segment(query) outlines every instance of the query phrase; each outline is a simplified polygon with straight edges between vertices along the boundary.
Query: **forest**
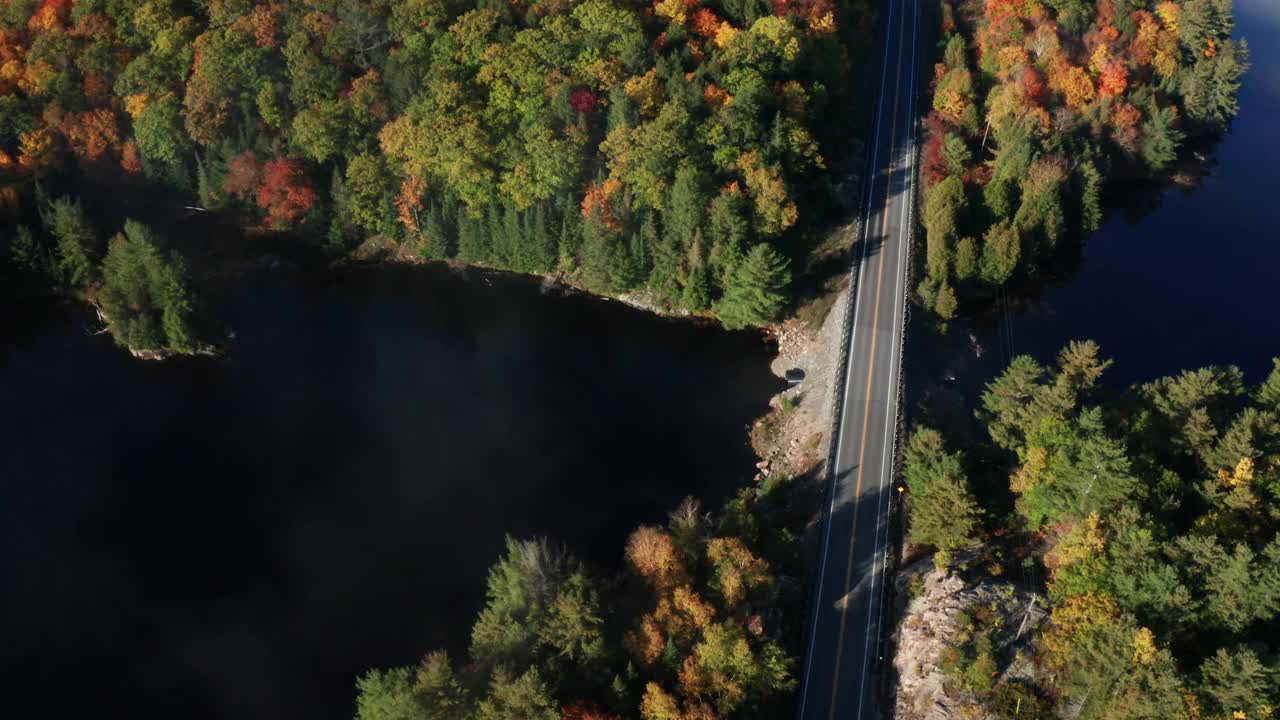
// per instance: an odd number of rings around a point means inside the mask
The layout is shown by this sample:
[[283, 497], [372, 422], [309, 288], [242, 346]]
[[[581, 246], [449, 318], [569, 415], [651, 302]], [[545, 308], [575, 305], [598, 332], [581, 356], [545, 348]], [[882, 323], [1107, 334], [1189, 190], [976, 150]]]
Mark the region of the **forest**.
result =
[[940, 40], [922, 154], [923, 208], [926, 248], [917, 299], [945, 322], [967, 305], [993, 295], [1013, 279], [1048, 269], [1062, 245], [1098, 228], [1104, 213], [1107, 184], [1126, 179], [1168, 179], [1195, 140], [1221, 136], [1237, 113], [1237, 93], [1247, 65], [1247, 45], [1232, 39], [1232, 0], [1044, 0], [943, 1]]
[[1003, 659], [993, 656], [990, 645], [957, 648], [950, 667], [960, 683], [996, 710], [1016, 698], [1023, 717], [1051, 718], [1052, 705], [1072, 708], [1080, 720], [1174, 719], [1263, 720], [1273, 717], [1280, 698], [1280, 358], [1262, 384], [1248, 387], [1238, 367], [1207, 367], [1117, 390], [1098, 382], [1111, 364], [1092, 342], [1073, 342], [1062, 350], [1054, 367], [1020, 355], [984, 390], [977, 416], [990, 438], [984, 446], [951, 451], [938, 431], [919, 427], [910, 439], [905, 458], [911, 543], [938, 549], [936, 564], [952, 563], [951, 552], [980, 540], [1033, 550], [1025, 559], [1051, 612], [1034, 643], [1038, 686], [993, 684]]
[[111, 182], [151, 183], [184, 189], [205, 209], [240, 214], [248, 224], [301, 234], [341, 257], [370, 237], [381, 237], [423, 259], [448, 259], [523, 272], [558, 272], [599, 293], [648, 289], [661, 306], [716, 313], [731, 327], [770, 322], [789, 304], [792, 266], [804, 256], [831, 191], [823, 170], [837, 130], [817, 123], [847, 92], [850, 65], [845, 40], [875, 22], [864, 1], [837, 4], [827, 0], [661, 0], [652, 4], [614, 0], [406, 0], [315, 0], [280, 2], [229, 0], [4, 0], [0, 5], [0, 213], [30, 213], [33, 181], [75, 174]]

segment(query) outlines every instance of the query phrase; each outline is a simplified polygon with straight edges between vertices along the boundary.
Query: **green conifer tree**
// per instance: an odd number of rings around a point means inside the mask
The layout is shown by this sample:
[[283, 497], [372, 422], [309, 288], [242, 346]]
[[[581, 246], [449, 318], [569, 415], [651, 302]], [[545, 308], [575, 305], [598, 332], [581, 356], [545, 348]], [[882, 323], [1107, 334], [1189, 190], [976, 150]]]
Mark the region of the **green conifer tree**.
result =
[[926, 252], [929, 274], [934, 283], [942, 283], [947, 277], [947, 273], [950, 262], [951, 246], [956, 240], [961, 216], [966, 204], [964, 186], [959, 177], [950, 176], [929, 191], [924, 204], [923, 219], [926, 230]]
[[639, 121], [638, 113], [634, 102], [626, 92], [622, 83], [615, 83], [609, 93], [609, 111], [606, 129], [610, 132], [620, 127], [635, 127]]
[[97, 278], [96, 259], [98, 251], [96, 235], [78, 200], [67, 197], [60, 197], [52, 202], [46, 215], [46, 229], [55, 240], [57, 249], [57, 260], [56, 264], [60, 283], [71, 286], [81, 286], [91, 283]]
[[550, 209], [546, 203], [541, 203], [532, 210], [530, 235], [528, 239], [530, 270], [537, 272], [547, 272], [553, 269], [557, 254], [557, 239], [553, 234], [551, 227]]
[[938, 289], [935, 300], [934, 311], [944, 321], [954, 318], [956, 312], [958, 307], [958, 302], [955, 291], [944, 281]]
[[566, 272], [572, 272], [577, 269], [578, 265], [577, 257], [582, 239], [582, 232], [579, 227], [578, 218], [575, 211], [569, 211], [564, 213], [561, 220], [559, 236], [557, 247], [557, 262], [560, 269]]
[[1084, 230], [1090, 232], [1098, 229], [1101, 225], [1102, 213], [1101, 199], [1102, 177], [1095, 164], [1089, 160], [1080, 165], [1081, 183], [1081, 222]]
[[977, 274], [978, 262], [977, 242], [972, 238], [965, 237], [957, 242], [954, 257], [954, 273], [956, 278], [962, 281], [970, 279]]
[[743, 259], [749, 231], [749, 222], [745, 216], [744, 197], [739, 193], [726, 191], [721, 193], [711, 202], [707, 221], [708, 227], [708, 237], [711, 243], [709, 260], [715, 285], [722, 291], [727, 287], [732, 276]]
[[977, 502], [969, 488], [960, 453], [947, 453], [941, 434], [934, 430], [922, 427], [911, 435], [904, 456], [904, 478], [910, 491], [909, 538], [913, 544], [932, 546], [939, 550], [938, 565], [944, 568], [951, 552], [976, 541], [981, 515]]
[[510, 267], [512, 242], [507, 233], [507, 228], [502, 207], [498, 205], [491, 205], [486, 212], [484, 224], [485, 232], [487, 237], [488, 253], [484, 261], [502, 267]]
[[422, 247], [422, 254], [425, 259], [432, 260], [442, 260], [451, 257], [453, 242], [447, 230], [440, 203], [434, 201], [426, 212], [423, 228], [424, 241]]
[[179, 352], [191, 352], [197, 345], [191, 325], [192, 304], [185, 282], [185, 269], [178, 257], [167, 258], [162, 254], [157, 240], [147, 226], [127, 219], [123, 232], [111, 240], [109, 251], [103, 263], [103, 287], [99, 298], [112, 335], [118, 343], [133, 350], [169, 350]]
[[502, 234], [505, 241], [505, 262], [508, 267], [518, 272], [530, 272], [533, 268], [530, 250], [527, 246], [528, 239], [523, 230], [523, 225], [521, 221], [521, 213], [512, 206], [508, 205], [503, 208], [502, 216], [503, 230]]
[[1236, 712], [1247, 713], [1251, 710], [1269, 704], [1269, 695], [1276, 696], [1276, 667], [1268, 669], [1255, 652], [1245, 645], [1229, 649], [1221, 647], [1200, 666], [1201, 686], [1204, 692], [1224, 718]]
[[203, 208], [212, 209], [220, 206], [220, 195], [211, 181], [205, 164], [202, 160], [200, 152], [194, 153], [196, 164], [197, 190], [198, 201]]
[[690, 311], [699, 312], [707, 309], [710, 305], [711, 284], [709, 276], [709, 270], [705, 264], [701, 264], [689, 270], [688, 278], [682, 292], [681, 304]]
[[1265, 380], [1257, 389], [1256, 396], [1259, 405], [1280, 416], [1280, 358], [1274, 358], [1273, 363], [1273, 368]]
[[461, 210], [458, 217], [458, 258], [467, 263], [487, 263], [490, 258], [489, 236], [486, 219], [473, 217], [465, 210]]
[[610, 269], [619, 246], [617, 232], [604, 221], [599, 207], [595, 207], [582, 224], [582, 240], [580, 254], [581, 265], [580, 270], [584, 281], [588, 287], [599, 290], [608, 290], [611, 286]]
[[331, 255], [338, 256], [346, 253], [354, 245], [357, 235], [357, 230], [351, 218], [350, 199], [346, 189], [346, 182], [340, 167], [335, 166], [331, 176], [330, 191], [331, 212], [327, 235], [326, 249]]
[[48, 250], [44, 245], [32, 232], [29, 227], [23, 224], [17, 224], [14, 230], [14, 235], [9, 244], [10, 256], [14, 266], [20, 271], [28, 274], [42, 282], [52, 283], [56, 282], [55, 269]]
[[1149, 119], [1144, 125], [1145, 140], [1142, 144], [1140, 153], [1143, 160], [1152, 169], [1158, 171], [1166, 169], [1177, 157], [1178, 150], [1184, 138], [1183, 132], [1176, 127], [1176, 110], [1170, 106], [1163, 108], [1153, 108], [1149, 113]]
[[734, 274], [733, 278], [716, 308], [725, 327], [735, 329], [754, 324], [765, 324], [775, 319], [786, 303], [785, 289], [791, 280], [787, 260], [769, 245], [762, 243], [752, 249]]
[[980, 268], [980, 274], [983, 281], [993, 285], [1003, 285], [1012, 277], [1017, 268], [1021, 252], [1021, 239], [1017, 227], [1007, 221], [1002, 221], [989, 229], [984, 238]]
[[664, 237], [653, 247], [653, 265], [648, 281], [648, 286], [666, 306], [676, 305], [681, 300], [684, 275], [681, 265], [683, 256], [673, 238]]
[[687, 248], [693, 242], [694, 234], [701, 224], [706, 213], [707, 197], [703, 175], [692, 163], [683, 163], [677, 168], [668, 198], [664, 221], [666, 229], [682, 247]]

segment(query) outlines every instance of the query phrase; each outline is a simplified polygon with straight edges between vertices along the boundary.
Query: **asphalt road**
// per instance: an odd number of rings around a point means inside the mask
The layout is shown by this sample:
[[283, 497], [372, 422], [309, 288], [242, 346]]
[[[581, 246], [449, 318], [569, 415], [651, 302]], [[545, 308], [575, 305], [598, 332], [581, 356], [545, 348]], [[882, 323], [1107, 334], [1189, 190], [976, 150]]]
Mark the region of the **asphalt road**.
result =
[[800, 720], [879, 719], [879, 690], [882, 675], [880, 621], [890, 497], [894, 491], [892, 474], [904, 312], [909, 230], [914, 220], [910, 198], [915, 176], [913, 153], [916, 108], [914, 102], [920, 50], [917, 39], [921, 0], [887, 0], [884, 21], [885, 43], [879, 95], [869, 160], [870, 184], [864, 211], [864, 239], [854, 251], [855, 300], [834, 470], [823, 538], [809, 643], [805, 657], [799, 714]]

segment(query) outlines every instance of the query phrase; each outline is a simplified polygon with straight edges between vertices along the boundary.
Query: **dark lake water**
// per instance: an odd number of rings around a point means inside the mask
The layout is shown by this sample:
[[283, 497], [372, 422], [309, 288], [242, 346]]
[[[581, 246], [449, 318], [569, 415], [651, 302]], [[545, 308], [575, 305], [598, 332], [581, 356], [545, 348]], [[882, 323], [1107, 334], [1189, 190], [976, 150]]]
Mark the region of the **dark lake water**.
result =
[[688, 492], [717, 503], [753, 472], [746, 428], [780, 386], [767, 367], [773, 351], [759, 335], [661, 319], [583, 296], [546, 297], [533, 279], [456, 275], [445, 269], [394, 267], [315, 274], [261, 273], [240, 282], [218, 311], [239, 336], [227, 358], [139, 363], [89, 331], [91, 317], [67, 303], [21, 308], [0, 320], [0, 664], [15, 716], [169, 718], [350, 718], [356, 675], [369, 667], [411, 663], [432, 647], [465, 648], [472, 618], [482, 603], [485, 571], [501, 550], [504, 535], [552, 535], [604, 570], [619, 566], [624, 537], [635, 524], [659, 521]]
[[[1193, 190], [1113, 187], [1107, 201], [1114, 207], [1103, 227], [1090, 237], [1078, 256], [1078, 265], [1038, 283], [1035, 293], [1013, 293], [991, 313], [973, 323], [959, 323], [942, 348], [914, 354], [921, 361], [914, 370], [923, 383], [946, 372], [956, 376], [953, 388], [969, 391], [979, 388], [1001, 371], [1013, 354], [1028, 354], [1049, 363], [1070, 339], [1093, 339], [1115, 363], [1103, 379], [1117, 387], [1211, 364], [1235, 364], [1243, 369], [1249, 382], [1260, 382], [1280, 352], [1280, 207], [1276, 194], [1280, 153], [1280, 42], [1280, 4], [1272, 0], [1235, 0], [1236, 35], [1250, 40], [1250, 69], [1239, 96], [1241, 109], [1229, 135], [1208, 151], [1207, 174]], [[972, 331], [984, 354], [975, 359], [968, 334]], [[962, 416], [959, 393], [952, 392], [948, 404]]]

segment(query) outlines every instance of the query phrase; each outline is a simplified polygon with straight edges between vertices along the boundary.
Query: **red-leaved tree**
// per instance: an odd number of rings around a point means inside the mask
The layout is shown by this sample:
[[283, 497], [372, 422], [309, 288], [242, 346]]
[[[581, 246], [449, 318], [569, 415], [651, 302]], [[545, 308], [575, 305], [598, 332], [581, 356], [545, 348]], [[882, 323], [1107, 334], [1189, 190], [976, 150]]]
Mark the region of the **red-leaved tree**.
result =
[[570, 100], [572, 106], [581, 114], [589, 114], [594, 111], [598, 100], [597, 95], [593, 92], [585, 88], [580, 88], [573, 91]]
[[620, 716], [606, 711], [590, 700], [579, 700], [567, 706], [562, 709], [562, 720], [621, 720]]
[[288, 226], [311, 210], [316, 198], [316, 193], [310, 186], [303, 167], [298, 161], [286, 157], [267, 162], [263, 171], [263, 183], [258, 192], [258, 204], [267, 212], [269, 220], [274, 227], [281, 228]]
[[925, 125], [925, 139], [923, 151], [923, 175], [926, 189], [932, 187], [946, 178], [947, 172], [942, 150], [943, 140], [947, 130], [947, 124], [936, 111], [931, 111], [926, 118]]

